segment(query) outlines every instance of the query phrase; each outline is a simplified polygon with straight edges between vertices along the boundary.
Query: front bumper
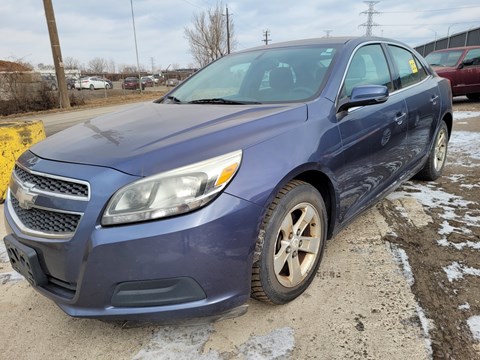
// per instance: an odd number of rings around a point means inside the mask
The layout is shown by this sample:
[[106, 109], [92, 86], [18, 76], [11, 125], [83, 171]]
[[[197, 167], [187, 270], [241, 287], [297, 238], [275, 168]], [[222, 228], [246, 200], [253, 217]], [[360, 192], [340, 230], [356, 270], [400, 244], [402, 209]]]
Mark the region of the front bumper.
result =
[[[99, 224], [103, 208], [97, 204], [107, 202], [108, 196], [95, 202], [93, 190], [92, 198], [86, 208], [77, 230], [71, 239], [55, 239], [43, 238], [22, 232], [15, 222], [7, 202], [5, 213], [8, 235], [6, 239], [10, 244], [16, 242], [35, 251], [42, 272], [48, 280], [46, 284], [34, 285], [35, 289], [52, 300], [64, 311], [71, 316], [120, 320], [160, 321], [216, 316], [237, 309], [247, 302], [250, 295], [250, 287], [252, 258], [263, 208], [225, 193], [203, 208], [188, 214], [161, 220], [118, 226], [104, 227]], [[101, 193], [112, 194], [104, 189], [99, 189]], [[65, 172], [73, 165], [64, 165]], [[94, 183], [92, 189], [97, 188]]]

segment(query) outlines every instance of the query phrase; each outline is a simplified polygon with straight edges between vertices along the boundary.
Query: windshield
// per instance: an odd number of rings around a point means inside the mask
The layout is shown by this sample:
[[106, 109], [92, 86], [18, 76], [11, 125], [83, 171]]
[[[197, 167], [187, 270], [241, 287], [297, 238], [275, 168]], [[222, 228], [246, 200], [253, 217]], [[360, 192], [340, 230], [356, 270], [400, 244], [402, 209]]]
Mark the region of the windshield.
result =
[[205, 103], [228, 104], [246, 104], [302, 101], [311, 98], [320, 91], [325, 79], [326, 74], [336, 51], [336, 47], [328, 46], [293, 47], [273, 49], [264, 49], [230, 55], [220, 59], [205, 68], [193, 76], [176, 90], [169, 94], [163, 102], [174, 103]]
[[453, 50], [450, 51], [433, 52], [426, 56], [426, 60], [431, 66], [435, 66], [454, 67], [457, 63], [463, 52], [464, 51], [458, 50]]

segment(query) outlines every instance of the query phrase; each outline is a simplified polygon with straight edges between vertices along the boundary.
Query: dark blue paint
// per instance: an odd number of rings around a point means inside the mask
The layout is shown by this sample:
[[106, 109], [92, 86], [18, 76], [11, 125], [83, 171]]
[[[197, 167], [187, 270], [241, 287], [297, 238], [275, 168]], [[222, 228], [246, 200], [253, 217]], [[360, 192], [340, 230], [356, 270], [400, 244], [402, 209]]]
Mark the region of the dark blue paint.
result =
[[[252, 261], [259, 228], [266, 209], [276, 194], [286, 183], [307, 173], [328, 179], [322, 189], [330, 188], [330, 235], [337, 232], [363, 210], [421, 169], [432, 144], [432, 140], [440, 120], [451, 115], [451, 94], [446, 81], [431, 73], [426, 81], [404, 90], [391, 92], [386, 102], [338, 112], [337, 95], [353, 51], [364, 42], [380, 42], [385, 40], [360, 38], [317, 40], [337, 42], [339, 48], [328, 74], [328, 79], [316, 97], [308, 101], [284, 104], [235, 105], [146, 104], [118, 113], [104, 116], [66, 130], [34, 146], [18, 160], [23, 166], [35, 171], [87, 181], [91, 188], [91, 200], [82, 204], [60, 199], [39, 198], [39, 204], [65, 210], [85, 211], [79, 227], [73, 239], [61, 240], [38, 238], [23, 234], [14, 223], [7, 207], [5, 212], [8, 230], [21, 242], [37, 251], [42, 268], [48, 275], [71, 285], [76, 289], [70, 296], [42, 287], [36, 289], [54, 301], [71, 316], [156, 320], [215, 315], [244, 304], [249, 297]], [[241, 167], [224, 192], [208, 205], [188, 214], [154, 221], [119, 226], [101, 227], [101, 217], [109, 199], [120, 188], [140, 178], [180, 167], [240, 149], [244, 152]], [[207, 296], [205, 300], [155, 307], [120, 308], [112, 306], [110, 301], [117, 283], [171, 278], [190, 277], [199, 284]], [[313, 42], [305, 41], [287, 46], [305, 45]], [[429, 100], [438, 95], [440, 100], [434, 104]]]

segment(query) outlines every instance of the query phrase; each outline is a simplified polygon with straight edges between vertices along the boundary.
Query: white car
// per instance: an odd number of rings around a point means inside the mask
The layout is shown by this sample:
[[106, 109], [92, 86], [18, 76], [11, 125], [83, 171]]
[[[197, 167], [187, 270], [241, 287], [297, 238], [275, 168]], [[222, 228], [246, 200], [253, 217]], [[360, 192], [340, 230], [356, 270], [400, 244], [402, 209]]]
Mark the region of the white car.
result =
[[92, 90], [99, 89], [108, 89], [112, 88], [111, 82], [108, 81], [104, 79], [97, 77], [86, 77], [79, 79], [75, 84], [75, 88], [79, 90], [82, 89], [88, 89]]

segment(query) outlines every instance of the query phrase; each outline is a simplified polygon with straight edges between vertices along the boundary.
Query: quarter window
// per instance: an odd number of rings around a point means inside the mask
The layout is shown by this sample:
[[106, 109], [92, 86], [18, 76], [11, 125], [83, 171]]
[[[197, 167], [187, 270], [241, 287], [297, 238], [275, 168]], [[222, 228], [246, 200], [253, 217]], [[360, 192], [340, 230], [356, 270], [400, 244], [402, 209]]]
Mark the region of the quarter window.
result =
[[367, 45], [359, 49], [353, 56], [346, 74], [344, 83], [340, 97], [350, 96], [353, 88], [360, 85], [385, 85], [391, 92], [393, 89], [389, 68], [383, 51], [380, 44], [373, 44], [371, 45]]
[[410, 86], [419, 82], [426, 78], [427, 74], [420, 61], [409, 51], [403, 48], [397, 46], [389, 45], [389, 48], [392, 54], [393, 60], [394, 61], [399, 73], [400, 82], [402, 88]]

